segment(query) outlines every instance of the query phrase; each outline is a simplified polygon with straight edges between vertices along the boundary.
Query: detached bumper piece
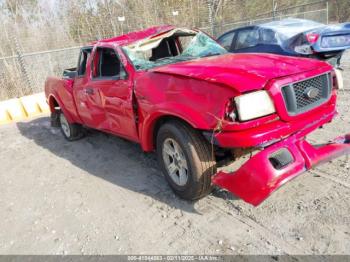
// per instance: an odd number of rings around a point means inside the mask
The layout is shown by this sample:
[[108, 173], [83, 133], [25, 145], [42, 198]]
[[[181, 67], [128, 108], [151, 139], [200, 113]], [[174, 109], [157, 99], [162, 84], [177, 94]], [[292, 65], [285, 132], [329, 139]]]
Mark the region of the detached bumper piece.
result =
[[226, 189], [250, 204], [256, 206], [263, 202], [270, 194], [285, 183], [307, 170], [317, 165], [338, 157], [345, 154], [350, 154], [350, 134], [336, 138], [334, 141], [324, 145], [314, 146], [308, 143], [304, 137], [301, 138], [296, 134], [271, 146], [261, 151], [252, 157], [246, 162], [236, 171], [232, 173], [219, 172], [213, 176], [213, 183], [218, 186]]

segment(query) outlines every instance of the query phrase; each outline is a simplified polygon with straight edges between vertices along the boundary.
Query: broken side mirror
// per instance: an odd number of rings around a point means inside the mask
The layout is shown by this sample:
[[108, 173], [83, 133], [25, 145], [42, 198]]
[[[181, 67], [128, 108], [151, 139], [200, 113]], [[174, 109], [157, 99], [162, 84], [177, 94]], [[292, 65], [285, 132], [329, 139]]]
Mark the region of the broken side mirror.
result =
[[120, 64], [120, 70], [119, 79], [122, 80], [126, 80], [128, 77], [128, 75], [125, 69], [122, 64], [121, 62]]
[[76, 68], [71, 68], [69, 69], [65, 69], [63, 72], [63, 78], [68, 79], [74, 79], [77, 75], [77, 73]]

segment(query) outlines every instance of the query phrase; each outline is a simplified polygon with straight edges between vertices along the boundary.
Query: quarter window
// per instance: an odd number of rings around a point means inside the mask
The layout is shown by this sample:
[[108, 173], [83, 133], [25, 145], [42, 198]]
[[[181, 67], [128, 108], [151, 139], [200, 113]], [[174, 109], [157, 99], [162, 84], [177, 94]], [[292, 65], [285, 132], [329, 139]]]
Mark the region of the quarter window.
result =
[[277, 35], [275, 32], [269, 29], [263, 29], [265, 30], [261, 30], [261, 42], [265, 44], [278, 44]]

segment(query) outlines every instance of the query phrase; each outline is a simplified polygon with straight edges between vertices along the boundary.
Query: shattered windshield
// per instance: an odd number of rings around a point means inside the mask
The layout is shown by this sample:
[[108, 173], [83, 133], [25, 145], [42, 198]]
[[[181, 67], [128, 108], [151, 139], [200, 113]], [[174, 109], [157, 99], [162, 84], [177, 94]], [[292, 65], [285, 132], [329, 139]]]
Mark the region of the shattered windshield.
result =
[[158, 37], [156, 37], [142, 40], [135, 44], [123, 47], [123, 49], [130, 59], [137, 70], [145, 70], [163, 65], [205, 57], [226, 54], [227, 52], [223, 47], [204, 33], [186, 29], [175, 29]]

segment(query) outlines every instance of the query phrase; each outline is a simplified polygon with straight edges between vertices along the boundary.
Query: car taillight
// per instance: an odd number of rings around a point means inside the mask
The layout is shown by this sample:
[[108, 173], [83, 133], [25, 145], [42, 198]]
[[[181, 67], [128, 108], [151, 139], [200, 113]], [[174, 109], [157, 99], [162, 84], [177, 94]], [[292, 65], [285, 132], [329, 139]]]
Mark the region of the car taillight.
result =
[[307, 33], [309, 34], [306, 34], [307, 41], [311, 44], [312, 44], [316, 43], [319, 37], [319, 34], [311, 33]]

